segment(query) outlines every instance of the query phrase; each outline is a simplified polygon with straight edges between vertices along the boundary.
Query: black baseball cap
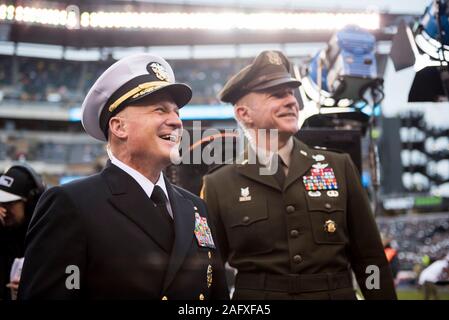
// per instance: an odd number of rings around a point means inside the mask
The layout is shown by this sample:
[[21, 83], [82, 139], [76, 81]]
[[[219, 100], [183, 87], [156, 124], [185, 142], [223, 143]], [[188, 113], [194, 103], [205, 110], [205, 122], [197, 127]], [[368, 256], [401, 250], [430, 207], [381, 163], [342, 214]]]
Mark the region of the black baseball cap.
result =
[[24, 170], [16, 166], [9, 169], [3, 174], [0, 177], [0, 203], [5, 203], [20, 200], [25, 200], [28, 198], [30, 191], [36, 188], [36, 184], [32, 177]]

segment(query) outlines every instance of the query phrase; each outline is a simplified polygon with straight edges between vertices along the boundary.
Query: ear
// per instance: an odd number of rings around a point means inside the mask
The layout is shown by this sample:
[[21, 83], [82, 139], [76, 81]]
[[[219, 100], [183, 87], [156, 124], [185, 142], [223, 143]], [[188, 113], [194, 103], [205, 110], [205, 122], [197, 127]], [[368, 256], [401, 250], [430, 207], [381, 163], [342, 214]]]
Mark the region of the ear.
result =
[[118, 117], [111, 117], [109, 120], [109, 129], [110, 133], [120, 139], [126, 139], [128, 135], [126, 122], [124, 118]]
[[251, 125], [253, 122], [251, 115], [252, 110], [250, 109], [248, 105], [244, 104], [236, 104], [234, 108], [234, 113], [236, 118], [241, 122], [246, 125]]

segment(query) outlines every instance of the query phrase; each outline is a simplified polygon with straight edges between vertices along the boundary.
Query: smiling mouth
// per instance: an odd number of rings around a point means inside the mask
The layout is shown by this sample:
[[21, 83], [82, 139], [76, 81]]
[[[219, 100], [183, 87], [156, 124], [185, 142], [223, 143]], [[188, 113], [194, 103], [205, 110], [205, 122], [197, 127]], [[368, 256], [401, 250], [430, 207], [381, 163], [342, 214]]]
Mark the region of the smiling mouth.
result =
[[296, 119], [297, 115], [294, 113], [287, 113], [279, 115], [279, 117], [295, 117]]
[[173, 134], [168, 134], [160, 136], [159, 136], [161, 139], [175, 143], [179, 141], [179, 136], [176, 134], [175, 134], [171, 133]]

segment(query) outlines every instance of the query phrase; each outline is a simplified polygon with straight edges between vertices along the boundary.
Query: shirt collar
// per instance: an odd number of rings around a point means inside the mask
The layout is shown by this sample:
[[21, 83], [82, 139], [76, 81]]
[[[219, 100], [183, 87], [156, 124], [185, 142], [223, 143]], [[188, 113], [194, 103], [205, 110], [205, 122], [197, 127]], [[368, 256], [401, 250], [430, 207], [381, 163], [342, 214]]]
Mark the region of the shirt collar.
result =
[[268, 151], [260, 147], [250, 144], [250, 146], [253, 150], [257, 148], [257, 156], [259, 163], [265, 166], [267, 166], [271, 165], [272, 160], [274, 156], [275, 155], [279, 155], [284, 163], [284, 165], [288, 168], [290, 164], [291, 155], [294, 145], [293, 141], [293, 137], [290, 137], [286, 144], [276, 152]]
[[109, 147], [107, 147], [107, 153], [112, 164], [113, 164], [124, 171], [132, 177], [141, 187], [150, 199], [155, 185], [157, 185], [161, 187], [168, 200], [170, 200], [168, 194], [162, 172], [160, 174], [157, 182], [154, 184], [147, 178], [143, 174], [124, 163], [115, 157]]
[[284, 163], [287, 168], [290, 166], [291, 155], [293, 148], [294, 144], [293, 141], [293, 137], [290, 137], [286, 144], [280, 149], [279, 148], [278, 153]]

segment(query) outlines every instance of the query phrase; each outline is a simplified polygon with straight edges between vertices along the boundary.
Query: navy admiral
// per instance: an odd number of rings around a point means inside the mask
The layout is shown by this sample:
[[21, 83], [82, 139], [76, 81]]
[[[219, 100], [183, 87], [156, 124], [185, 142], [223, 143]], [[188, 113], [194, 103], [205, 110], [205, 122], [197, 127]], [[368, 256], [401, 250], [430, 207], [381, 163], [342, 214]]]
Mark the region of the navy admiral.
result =
[[108, 142], [109, 161], [101, 173], [70, 183], [52, 188], [43, 195], [32, 218], [26, 240], [25, 260], [19, 291], [19, 299], [223, 299], [229, 298], [221, 259], [208, 218], [206, 206], [200, 198], [171, 184], [161, 171], [170, 164], [171, 154], [177, 150], [182, 128], [178, 110], [190, 100], [192, 93], [187, 85], [175, 82], [174, 74], [169, 64], [161, 57], [143, 53], [124, 58], [115, 63], [101, 75], [87, 94], [82, 107], [82, 123], [87, 133], [97, 139]]
[[[367, 196], [360, 183], [359, 176], [349, 155], [311, 148], [292, 136], [299, 130], [298, 123], [299, 106], [293, 92], [301, 83], [291, 75], [291, 64], [284, 54], [278, 51], [264, 51], [257, 56], [252, 64], [244, 68], [229, 80], [220, 93], [220, 100], [234, 104], [235, 117], [248, 136], [250, 150], [257, 154], [256, 161], [252, 162], [245, 159], [240, 163], [223, 165], [211, 170], [204, 178], [202, 193], [215, 225], [223, 259], [238, 271], [235, 282], [234, 299], [356, 299], [351, 276], [353, 271], [365, 299], [396, 299], [391, 272], [384, 254], [380, 237]], [[274, 144], [269, 133], [262, 130], [278, 129]]]

